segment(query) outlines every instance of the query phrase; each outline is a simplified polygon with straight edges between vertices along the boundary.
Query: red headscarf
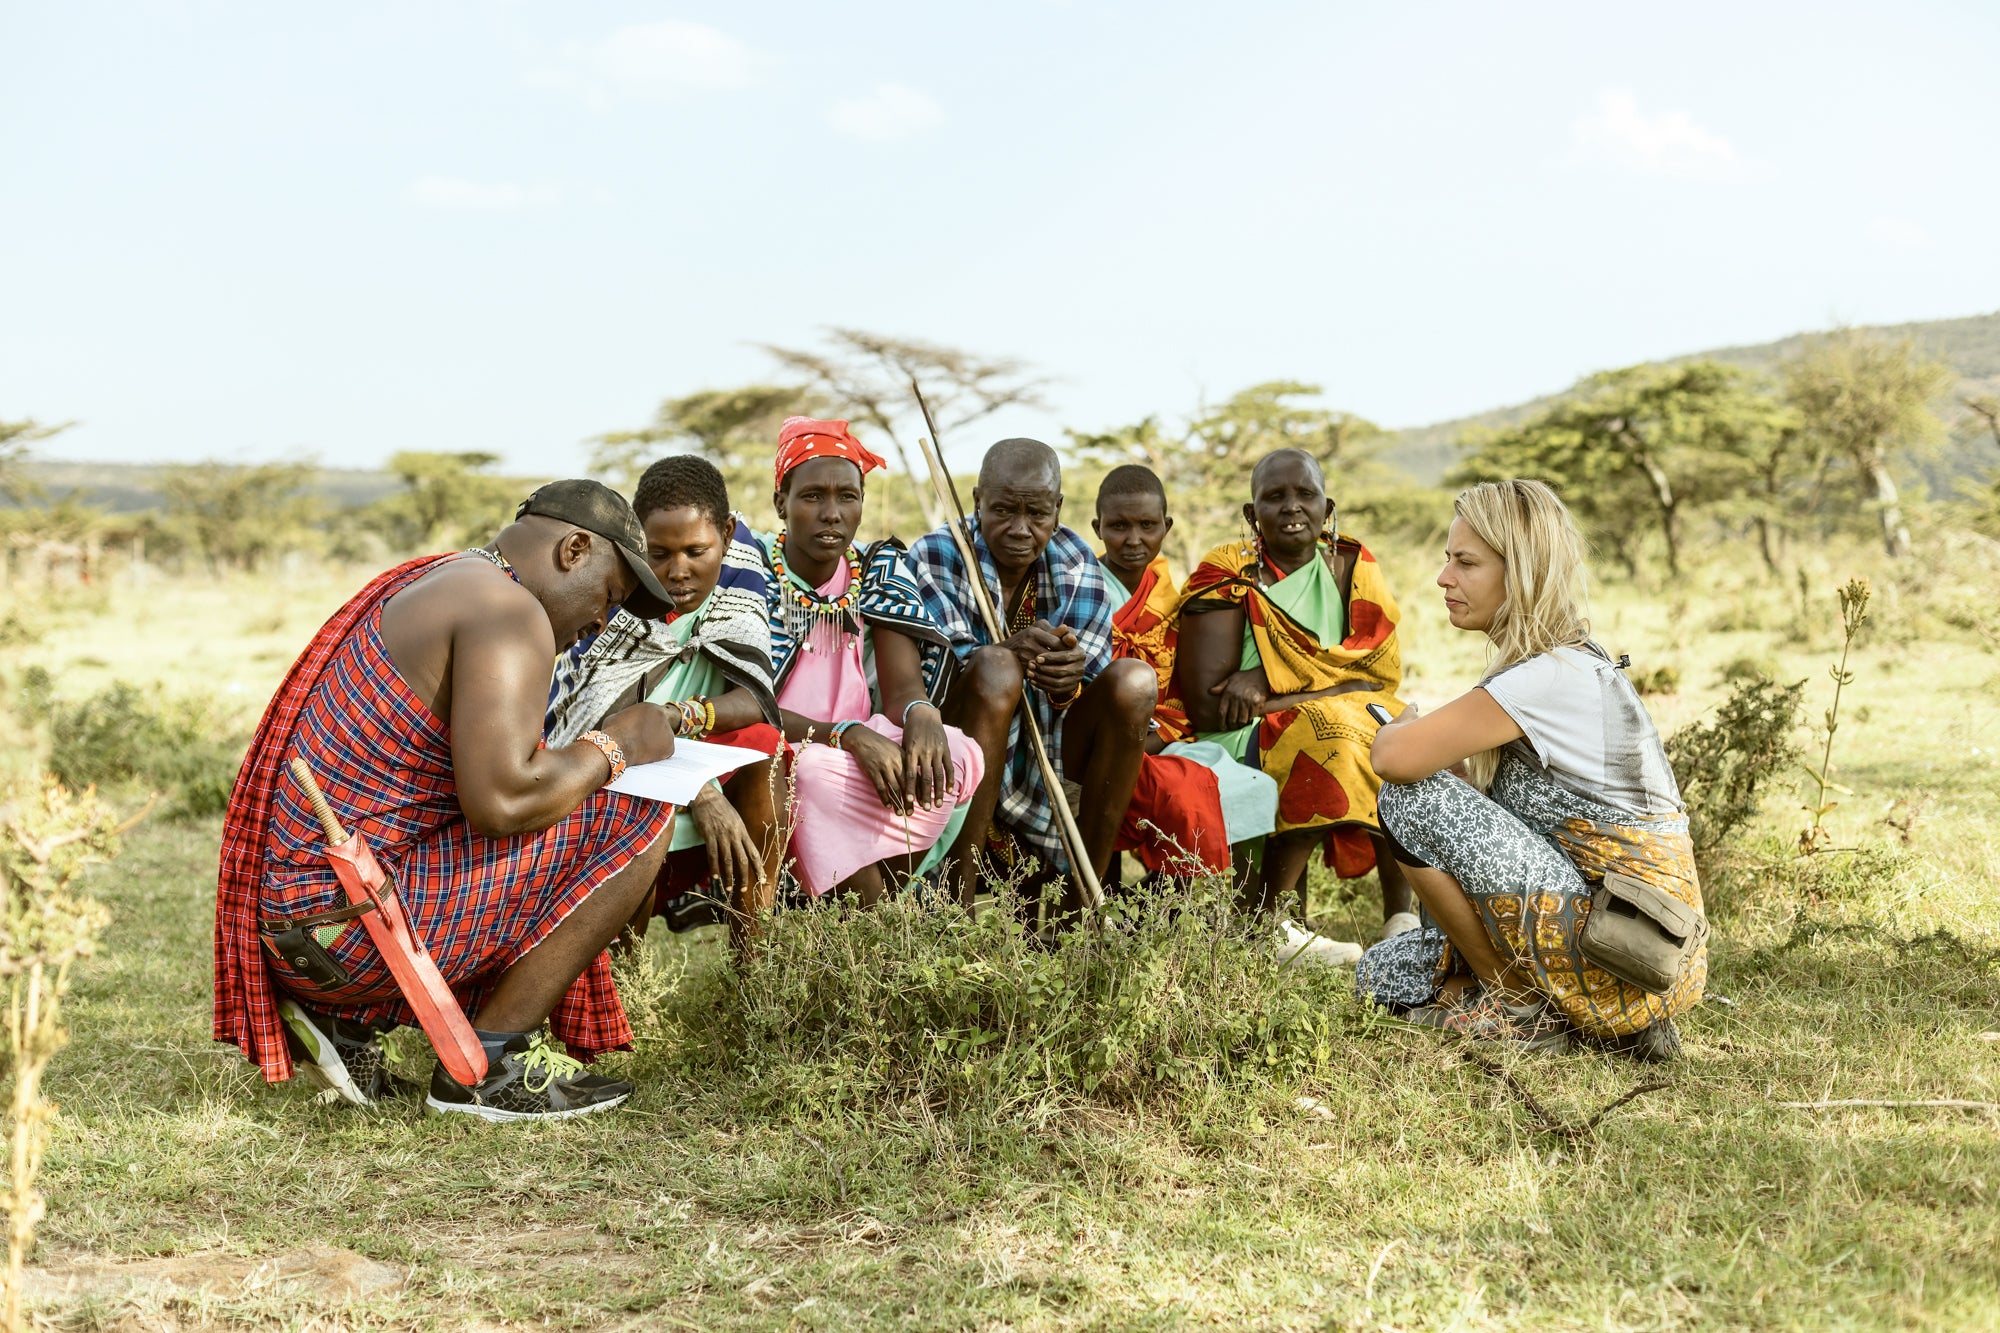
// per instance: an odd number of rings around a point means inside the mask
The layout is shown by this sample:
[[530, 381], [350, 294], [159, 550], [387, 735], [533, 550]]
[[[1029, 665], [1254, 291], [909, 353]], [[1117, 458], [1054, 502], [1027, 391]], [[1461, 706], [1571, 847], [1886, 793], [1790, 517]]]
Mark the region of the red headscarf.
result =
[[884, 460], [864, 447], [854, 436], [846, 420], [820, 420], [799, 416], [786, 418], [781, 428], [774, 477], [775, 485], [781, 489], [785, 477], [792, 469], [813, 458], [830, 456], [842, 458], [855, 464], [864, 475], [871, 470], [885, 466]]

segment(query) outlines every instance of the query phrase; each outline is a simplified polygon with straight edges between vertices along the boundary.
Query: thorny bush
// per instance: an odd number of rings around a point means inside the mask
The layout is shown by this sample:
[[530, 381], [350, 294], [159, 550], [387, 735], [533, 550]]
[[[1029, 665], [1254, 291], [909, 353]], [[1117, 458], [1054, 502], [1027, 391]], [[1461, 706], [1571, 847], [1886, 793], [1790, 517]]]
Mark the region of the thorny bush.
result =
[[243, 751], [216, 705], [203, 696], [169, 694], [157, 688], [145, 689], [121, 681], [83, 699], [69, 700], [55, 692], [53, 678], [45, 668], [31, 667], [24, 675], [18, 706], [25, 721], [47, 726], [50, 744], [48, 772], [73, 790], [135, 783], [167, 794], [167, 814], [178, 819], [220, 814], [225, 809]]
[[839, 903], [777, 912], [756, 949], [716, 978], [721, 993], [679, 995], [673, 1022], [686, 1060], [747, 1073], [771, 1106], [869, 1106], [899, 1095], [985, 1108], [990, 1113], [1082, 1095], [1118, 1103], [1252, 1077], [1294, 1080], [1324, 1069], [1363, 1018], [1354, 1005], [1349, 974], [1308, 966], [1286, 967], [1267, 927], [1238, 915], [1227, 883], [1219, 877], [1185, 886], [1124, 890], [1109, 907], [1103, 931], [1081, 921], [1044, 943], [1024, 921], [1015, 887], [1004, 883], [976, 917], [904, 896], [862, 911]]
[[1698, 853], [1713, 850], [1758, 814], [1768, 782], [1800, 760], [1797, 738], [1804, 681], [1784, 686], [1759, 673], [1737, 683], [1709, 721], [1692, 723], [1670, 737], [1665, 747], [1689, 814], [1691, 836]]

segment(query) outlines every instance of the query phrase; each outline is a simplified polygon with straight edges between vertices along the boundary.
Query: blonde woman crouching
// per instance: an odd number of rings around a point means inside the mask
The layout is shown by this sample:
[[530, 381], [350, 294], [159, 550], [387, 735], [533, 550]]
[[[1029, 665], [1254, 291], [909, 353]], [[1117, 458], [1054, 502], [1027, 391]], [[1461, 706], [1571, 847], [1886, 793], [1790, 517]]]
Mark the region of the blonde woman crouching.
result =
[[1651, 994], [1589, 965], [1577, 944], [1597, 884], [1609, 869], [1644, 880], [1701, 912], [1702, 902], [1679, 791], [1655, 726], [1622, 670], [1589, 637], [1580, 536], [1562, 501], [1541, 481], [1516, 480], [1472, 486], [1458, 495], [1439, 584], [1454, 628], [1485, 633], [1489, 641], [1489, 670], [1479, 685], [1429, 716], [1411, 707], [1378, 731], [1370, 757], [1381, 780], [1380, 820], [1423, 907], [1424, 926], [1370, 948], [1358, 967], [1358, 992], [1417, 1023], [1535, 1050], [1566, 1049], [1574, 1033], [1645, 1059], [1670, 1059], [1680, 1047], [1671, 1016], [1700, 1002], [1706, 978], [1706, 952], [1696, 953], [1666, 994]]

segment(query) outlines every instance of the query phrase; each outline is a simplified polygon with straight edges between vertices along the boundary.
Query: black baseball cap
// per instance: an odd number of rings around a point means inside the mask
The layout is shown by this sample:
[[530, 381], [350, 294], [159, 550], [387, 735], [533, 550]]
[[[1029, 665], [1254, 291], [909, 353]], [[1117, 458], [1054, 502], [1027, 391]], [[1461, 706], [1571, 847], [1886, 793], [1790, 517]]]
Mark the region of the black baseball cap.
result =
[[633, 509], [622, 495], [602, 483], [588, 479], [567, 479], [544, 484], [523, 501], [516, 511], [516, 520], [533, 514], [566, 522], [609, 540], [638, 579], [638, 588], [621, 604], [625, 611], [642, 619], [657, 620], [675, 606], [648, 564], [643, 529]]

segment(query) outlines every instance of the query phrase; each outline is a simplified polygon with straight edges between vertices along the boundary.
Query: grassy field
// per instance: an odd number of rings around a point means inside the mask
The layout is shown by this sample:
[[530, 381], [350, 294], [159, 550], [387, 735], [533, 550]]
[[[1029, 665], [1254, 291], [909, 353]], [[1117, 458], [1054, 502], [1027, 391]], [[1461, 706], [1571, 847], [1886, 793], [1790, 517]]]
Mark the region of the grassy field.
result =
[[[406, 1269], [401, 1289], [337, 1304], [279, 1282], [64, 1302], [48, 1313], [66, 1326], [819, 1328], [1780, 1329], [2000, 1328], [2000, 1115], [1975, 1109], [1785, 1106], [1836, 1099], [2000, 1101], [2000, 616], [2000, 567], [1991, 544], [1934, 536], [1920, 558], [1892, 571], [1858, 547], [1807, 552], [1805, 588], [1761, 578], [1749, 551], [1718, 553], [1677, 587], [1607, 587], [1597, 597], [1599, 636], [1643, 672], [1672, 667], [1680, 688], [1652, 699], [1663, 732], [1698, 717], [1721, 697], [1724, 669], [1748, 662], [1800, 680], [1815, 718], [1828, 700], [1837, 628], [1832, 589], [1850, 572], [1875, 575], [1877, 616], [1857, 648], [1834, 759], [1852, 795], [1829, 819], [1840, 851], [1801, 865], [1790, 852], [1802, 820], [1793, 791], [1777, 792], [1753, 833], [1707, 870], [1717, 931], [1710, 1002], [1684, 1020], [1688, 1058], [1661, 1071], [1590, 1054], [1483, 1065], [1432, 1035], [1375, 1020], [1331, 982], [1328, 1059], [1302, 1078], [1211, 1078], [1167, 1095], [1030, 1094], [982, 1106], [872, 1077], [860, 1099], [812, 1082], [817, 1065], [701, 1058], [695, 1040], [726, 1001], [725, 960], [713, 937], [656, 938], [656, 984], [634, 1002], [644, 1041], [612, 1062], [641, 1083], [631, 1111], [589, 1122], [524, 1130], [421, 1119], [411, 1103], [364, 1111], [319, 1105], [299, 1087], [265, 1088], [232, 1050], [208, 1042], [209, 948], [217, 822], [149, 820], [91, 886], [115, 916], [104, 950], [82, 973], [50, 1089], [63, 1108], [44, 1174], [50, 1205], [36, 1261], [70, 1268], [156, 1255], [274, 1255], [320, 1241]], [[288, 582], [153, 583], [14, 603], [0, 663], [10, 689], [36, 664], [76, 696], [120, 679], [216, 694], [246, 725], [307, 634], [364, 573], [307, 569]], [[1476, 679], [1479, 645], [1448, 630], [1428, 586], [1429, 553], [1383, 553], [1405, 605], [1410, 696], [1434, 704]], [[1315, 909], [1334, 933], [1369, 931], [1373, 884], [1316, 883]]]

